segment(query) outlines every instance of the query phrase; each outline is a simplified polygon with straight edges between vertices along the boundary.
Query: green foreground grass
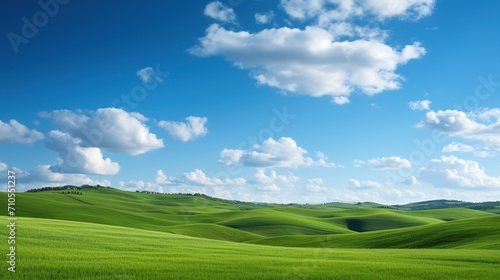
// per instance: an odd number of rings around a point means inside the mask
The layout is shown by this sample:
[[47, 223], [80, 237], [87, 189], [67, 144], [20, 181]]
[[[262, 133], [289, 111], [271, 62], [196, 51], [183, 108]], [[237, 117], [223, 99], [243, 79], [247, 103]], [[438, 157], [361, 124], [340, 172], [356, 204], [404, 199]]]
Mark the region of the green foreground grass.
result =
[[[79, 222], [20, 217], [18, 221], [17, 258], [16, 273], [8, 273], [5, 261], [0, 272], [0, 279], [52, 279], [198, 279], [440, 279], [498, 279], [500, 263], [500, 250], [459, 249], [345, 249], [323, 248], [291, 248], [244, 244], [231, 242], [196, 238], [160, 232]], [[2, 237], [6, 234], [6, 227], [1, 227]], [[0, 217], [5, 222], [6, 217]], [[323, 247], [329, 247], [327, 243]]]

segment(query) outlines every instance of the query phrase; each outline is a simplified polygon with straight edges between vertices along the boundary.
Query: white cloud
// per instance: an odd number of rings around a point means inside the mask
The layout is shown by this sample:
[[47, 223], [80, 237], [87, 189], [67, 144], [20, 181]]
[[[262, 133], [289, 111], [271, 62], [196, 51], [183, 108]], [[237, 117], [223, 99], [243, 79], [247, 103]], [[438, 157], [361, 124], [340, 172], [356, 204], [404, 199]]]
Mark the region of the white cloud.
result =
[[305, 184], [305, 188], [308, 192], [317, 193], [327, 193], [329, 190], [330, 189], [326, 187], [322, 184], [324, 184], [323, 179], [319, 178], [314, 178], [307, 180], [307, 183]]
[[359, 91], [368, 95], [373, 95], [383, 91], [399, 89], [401, 77], [395, 72], [400, 65], [405, 64], [410, 60], [419, 58], [425, 54], [425, 50], [418, 42], [396, 49], [377, 40], [361, 39], [350, 41], [335, 41], [333, 35], [323, 28], [312, 26], [301, 29], [284, 27], [280, 28], [266, 29], [256, 33], [229, 31], [215, 23], [207, 29], [205, 37], [201, 38], [198, 45], [189, 50], [193, 54], [202, 57], [215, 56], [219, 55], [234, 63], [237, 67], [250, 70], [252, 76], [259, 84], [277, 88], [292, 93], [317, 97], [328, 96], [337, 104], [344, 104], [348, 102], [350, 94], [355, 91]]
[[0, 120], [0, 142], [8, 142], [25, 144], [29, 144], [44, 138], [43, 134], [36, 130], [27, 128], [26, 126], [13, 119], [8, 122], [10, 123], [5, 123]]
[[469, 152], [474, 152], [475, 150], [473, 147], [465, 144], [454, 142], [453, 142], [443, 147], [442, 151], [443, 153], [462, 152], [466, 153]]
[[163, 141], [157, 138], [155, 134], [149, 132], [149, 128], [145, 124], [147, 118], [141, 114], [137, 113], [129, 113], [121, 109], [113, 108], [101, 108], [96, 111], [85, 114], [81, 112], [74, 112], [67, 110], [58, 110], [48, 113], [41, 113], [40, 116], [52, 119], [62, 132], [66, 132], [74, 138], [81, 139], [81, 147], [95, 147], [107, 152], [120, 153], [125, 153], [133, 155], [142, 154], [152, 150], [164, 147]]
[[429, 16], [433, 11], [435, 4], [435, 0], [361, 0], [359, 2], [362, 7], [371, 14], [375, 15], [378, 19], [385, 19], [393, 17], [410, 18], [419, 19], [423, 17]]
[[71, 174], [54, 172], [50, 170], [50, 165], [38, 165], [37, 167], [31, 170], [27, 171], [20, 170], [19, 168], [13, 167], [13, 169], [16, 173], [16, 178], [23, 183], [17, 185], [18, 191], [25, 191], [31, 189], [50, 186], [73, 185], [79, 186], [82, 185], [94, 185], [109, 186], [112, 184], [107, 180], [93, 180], [82, 174]]
[[408, 177], [405, 181], [404, 179], [403, 184], [413, 186], [413, 185], [417, 185], [418, 183], [418, 181], [416, 177], [415, 176], [412, 176]]
[[273, 170], [269, 170], [267, 173], [265, 169], [258, 168], [256, 172], [254, 180], [251, 183], [259, 185], [258, 188], [259, 190], [270, 191], [278, 191], [284, 188], [293, 188], [294, 186], [300, 179], [296, 176], [292, 174], [286, 175], [279, 175]]
[[205, 15], [217, 20], [227, 23], [236, 23], [236, 14], [235, 14], [233, 9], [228, 7], [220, 2], [219, 1], [215, 1], [210, 3], [205, 7], [204, 14]]
[[224, 150], [220, 152], [220, 158], [219, 163], [221, 163], [225, 165], [233, 165], [239, 162], [241, 158], [244, 154], [244, 151], [242, 150], [228, 149], [224, 149]]
[[0, 162], [0, 172], [4, 172], [8, 170], [8, 165], [6, 163], [2, 162]]
[[[455, 110], [436, 111], [430, 111], [426, 113], [424, 120], [419, 123], [416, 127], [432, 129], [443, 133], [451, 137], [458, 137], [469, 140], [474, 140], [481, 143], [481, 147], [473, 149], [481, 156], [494, 155], [500, 152], [500, 109], [497, 108], [493, 109], [487, 109], [480, 111], [467, 113]], [[462, 151], [471, 151], [469, 147], [451, 144], [446, 150], [460, 149]]]
[[228, 165], [241, 164], [245, 166], [258, 167], [307, 167], [312, 166], [335, 167], [335, 163], [327, 162], [327, 157], [323, 154], [319, 152], [318, 157], [316, 161], [309, 157], [304, 157], [308, 152], [297, 144], [292, 138], [287, 137], [283, 137], [278, 140], [271, 138], [264, 141], [262, 145], [258, 146], [253, 150], [248, 151], [224, 149], [220, 154], [221, 158], [219, 162]]
[[160, 185], [171, 185], [176, 184], [176, 182], [175, 178], [167, 177], [162, 170], [157, 170], [156, 175], [155, 182]]
[[363, 181], [359, 181], [351, 178], [350, 180], [349, 178], [349, 188], [352, 189], [362, 190], [363, 189], [379, 188], [383, 188], [384, 186], [381, 184], [377, 182], [368, 180]]
[[366, 166], [373, 169], [382, 170], [396, 170], [405, 168], [409, 168], [412, 166], [410, 161], [406, 159], [398, 157], [392, 156], [394, 157], [386, 157], [376, 158], [365, 161], [359, 160], [355, 160], [354, 163], [355, 167], [362, 167]]
[[435, 0], [282, 0], [281, 5], [290, 17], [301, 20], [317, 18], [326, 18], [332, 21], [339, 21], [371, 16], [379, 20], [383, 20], [389, 18], [405, 18], [418, 19], [430, 15], [433, 11]]
[[61, 173], [93, 174], [98, 175], [113, 175], [119, 172], [120, 168], [119, 164], [115, 162], [112, 162], [110, 158], [103, 158], [103, 155], [100, 149], [95, 147], [81, 147], [82, 142], [79, 138], [74, 138], [69, 134], [58, 131], [51, 131], [49, 134], [49, 140], [47, 144], [47, 147], [59, 153], [59, 164], [51, 166], [50, 170], [54, 172]]
[[408, 104], [411, 109], [414, 110], [429, 111], [430, 109], [430, 107], [431, 101], [427, 100], [421, 100], [417, 101], [412, 101]]
[[120, 181], [118, 184], [119, 188], [122, 189], [130, 191], [149, 191], [153, 192], [164, 193], [164, 191], [162, 187], [156, 184], [140, 180], [138, 181]]
[[145, 83], [148, 83], [154, 80], [161, 82], [164, 80], [157, 75], [152, 67], [146, 67], [142, 69], [141, 69], [136, 72], [137, 76]]
[[197, 169], [191, 172], [184, 173], [183, 177], [186, 184], [189, 184], [203, 186], [211, 186], [234, 185], [242, 185], [246, 183], [246, 180], [242, 178], [228, 178], [224, 179], [214, 178], [208, 176], [201, 170]]
[[172, 137], [181, 141], [184, 142], [190, 141], [203, 136], [207, 134], [208, 130], [205, 126], [207, 122], [207, 117], [200, 117], [190, 116], [186, 118], [186, 123], [180, 122], [165, 121], [161, 121], [157, 124], [162, 128], [165, 129]]
[[444, 188], [500, 188], [500, 177], [495, 177], [487, 175], [484, 169], [475, 161], [461, 159], [454, 156], [443, 156], [438, 159], [433, 159], [424, 167], [419, 172], [419, 178], [430, 183], [435, 187]]
[[255, 19], [256, 23], [261, 24], [267, 24], [271, 22], [275, 15], [274, 12], [270, 11], [269, 12], [263, 13], [256, 13], [255, 15]]

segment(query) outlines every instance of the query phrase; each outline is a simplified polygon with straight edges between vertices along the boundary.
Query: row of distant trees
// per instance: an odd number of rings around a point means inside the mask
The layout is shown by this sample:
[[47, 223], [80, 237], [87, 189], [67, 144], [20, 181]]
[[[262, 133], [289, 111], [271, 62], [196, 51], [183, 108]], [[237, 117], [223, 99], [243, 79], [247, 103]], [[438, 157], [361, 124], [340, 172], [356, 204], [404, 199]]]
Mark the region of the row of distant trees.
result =
[[63, 194], [72, 194], [79, 195], [83, 195], [83, 194], [82, 192], [72, 191], [63, 192], [65, 191], [61, 192]]
[[78, 186], [70, 185], [66, 185], [64, 186], [50, 187], [46, 187], [31, 189], [26, 192], [37, 192], [50, 191], [69, 190], [77, 190], [88, 189], [107, 188], [111, 188], [99, 185], [91, 186], [93, 185], [86, 185]]

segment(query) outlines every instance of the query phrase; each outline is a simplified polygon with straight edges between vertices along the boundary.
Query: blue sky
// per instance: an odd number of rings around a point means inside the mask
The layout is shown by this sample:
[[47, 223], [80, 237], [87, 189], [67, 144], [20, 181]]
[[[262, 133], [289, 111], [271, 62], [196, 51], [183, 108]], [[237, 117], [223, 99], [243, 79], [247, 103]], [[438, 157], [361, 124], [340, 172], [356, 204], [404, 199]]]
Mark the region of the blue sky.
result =
[[41, 0], [2, 3], [0, 90], [0, 172], [16, 170], [19, 191], [37, 187], [70, 184], [102, 184], [128, 190], [147, 190], [165, 192], [198, 192], [224, 198], [252, 201], [314, 203], [333, 201], [372, 201], [391, 204], [442, 198], [475, 201], [500, 200], [500, 71], [498, 67], [500, 43], [499, 3], [495, 1], [395, 0], [170, 1], [108, 1], [97, 3], [74, 1]]

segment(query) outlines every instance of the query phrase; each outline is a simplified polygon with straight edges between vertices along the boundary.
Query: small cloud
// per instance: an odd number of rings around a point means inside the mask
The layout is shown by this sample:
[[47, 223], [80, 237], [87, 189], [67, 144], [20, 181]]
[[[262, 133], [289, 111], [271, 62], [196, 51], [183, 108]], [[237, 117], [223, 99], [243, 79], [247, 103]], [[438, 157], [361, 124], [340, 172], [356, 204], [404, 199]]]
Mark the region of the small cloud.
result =
[[201, 186], [212, 186], [235, 185], [244, 185], [246, 182], [246, 180], [242, 178], [233, 178], [235, 179], [229, 178], [223, 179], [211, 177], [207, 176], [201, 169], [197, 169], [195, 170], [184, 174], [183, 176], [186, 184], [189, 184]]
[[207, 122], [207, 117], [202, 117], [190, 116], [186, 118], [186, 122], [161, 121], [157, 124], [165, 130], [174, 138], [179, 140], [183, 142], [187, 142], [198, 138], [204, 136], [208, 133], [208, 129], [205, 126]]
[[204, 11], [204, 15], [208, 16], [216, 20], [227, 23], [236, 23], [236, 14], [235, 14], [233, 9], [228, 7], [220, 2], [219, 1], [215, 1], [210, 3], [206, 6]]
[[415, 176], [411, 176], [409, 177], [405, 180], [402, 182], [406, 185], [413, 186], [413, 185], [417, 185], [418, 183], [417, 178]]
[[365, 161], [359, 160], [354, 160], [354, 167], [364, 167], [366, 166], [373, 169], [380, 170], [396, 170], [406, 168], [411, 168], [411, 162], [407, 159], [402, 158], [398, 157], [382, 157], [380, 158], [376, 158]]
[[270, 12], [262, 13], [256, 13], [255, 16], [256, 23], [261, 24], [267, 24], [271, 22], [275, 15], [273, 11], [268, 11]]
[[421, 100], [417, 101], [412, 101], [408, 103], [409, 107], [413, 110], [428, 111], [430, 110], [430, 107], [431, 101], [427, 100]]
[[145, 83], [148, 83], [154, 80], [155, 80], [162, 83], [163, 79], [157, 75], [152, 67], [146, 67], [142, 69], [141, 69], [136, 72], [137, 76]]
[[155, 182], [160, 185], [172, 185], [176, 184], [176, 182], [175, 178], [167, 177], [162, 170], [158, 170], [157, 169]]
[[4, 172], [8, 170], [8, 165], [6, 163], [0, 162], [0, 172]]

